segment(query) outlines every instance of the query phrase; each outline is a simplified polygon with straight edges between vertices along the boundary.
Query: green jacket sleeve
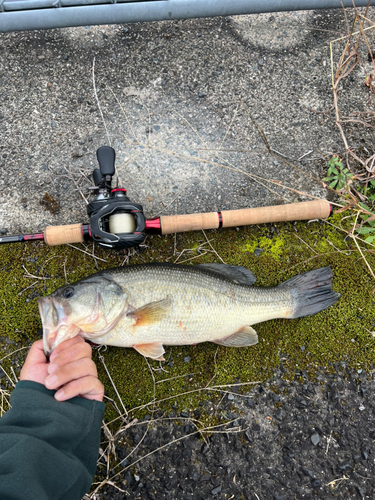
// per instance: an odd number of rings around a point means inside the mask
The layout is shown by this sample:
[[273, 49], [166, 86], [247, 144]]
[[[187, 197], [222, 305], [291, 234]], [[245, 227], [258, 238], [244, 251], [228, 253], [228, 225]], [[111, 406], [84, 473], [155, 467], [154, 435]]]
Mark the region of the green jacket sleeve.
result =
[[58, 402], [53, 398], [55, 391], [47, 390], [43, 385], [29, 381], [20, 381], [12, 392], [10, 400], [12, 407], [0, 420], [0, 499], [5, 500], [80, 500], [91, 486], [95, 471], [99, 448], [101, 424], [105, 407], [104, 403], [76, 397], [64, 402]]

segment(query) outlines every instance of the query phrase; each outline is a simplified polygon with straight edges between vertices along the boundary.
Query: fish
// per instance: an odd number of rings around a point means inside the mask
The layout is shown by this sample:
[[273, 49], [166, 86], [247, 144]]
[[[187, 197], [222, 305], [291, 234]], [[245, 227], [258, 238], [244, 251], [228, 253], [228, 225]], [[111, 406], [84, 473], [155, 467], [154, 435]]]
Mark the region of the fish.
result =
[[333, 275], [330, 267], [324, 267], [298, 275], [276, 286], [268, 288], [253, 286], [257, 277], [246, 267], [214, 263], [210, 264], [186, 265], [163, 263], [146, 263], [103, 270], [74, 283], [59, 288], [48, 296], [37, 299], [43, 327], [43, 343], [45, 353], [48, 357], [61, 342], [78, 335], [95, 344], [133, 348], [145, 357], [163, 361], [164, 345], [190, 345], [208, 341], [222, 346], [235, 347], [254, 346], [258, 341], [258, 335], [251, 325], [277, 318], [299, 318], [317, 313], [331, 306], [338, 300], [339, 296], [332, 288]]

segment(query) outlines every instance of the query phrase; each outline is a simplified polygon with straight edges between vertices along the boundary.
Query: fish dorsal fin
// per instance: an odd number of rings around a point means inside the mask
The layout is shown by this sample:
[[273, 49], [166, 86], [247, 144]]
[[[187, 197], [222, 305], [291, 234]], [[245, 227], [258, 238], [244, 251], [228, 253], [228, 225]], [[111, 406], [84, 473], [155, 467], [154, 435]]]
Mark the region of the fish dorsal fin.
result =
[[226, 264], [216, 263], [210, 263], [206, 264], [201, 264], [198, 266], [211, 271], [235, 282], [239, 284], [251, 286], [256, 282], [256, 277], [250, 270], [245, 267], [241, 266], [234, 266]]
[[163, 355], [165, 351], [162, 344], [160, 343], [154, 342], [156, 343], [145, 344], [141, 344], [133, 345], [132, 347], [138, 352], [144, 356], [147, 357], [157, 360], [164, 361], [164, 359]]
[[217, 344], [230, 347], [244, 347], [254, 345], [258, 343], [258, 336], [256, 332], [251, 326], [245, 326], [233, 334], [228, 337], [213, 341]]
[[172, 304], [172, 300], [168, 297], [167, 298], [157, 301], [149, 303], [137, 309], [127, 313], [127, 317], [128, 316], [132, 317], [135, 321], [134, 326], [143, 326], [152, 323], [160, 321], [168, 312]]

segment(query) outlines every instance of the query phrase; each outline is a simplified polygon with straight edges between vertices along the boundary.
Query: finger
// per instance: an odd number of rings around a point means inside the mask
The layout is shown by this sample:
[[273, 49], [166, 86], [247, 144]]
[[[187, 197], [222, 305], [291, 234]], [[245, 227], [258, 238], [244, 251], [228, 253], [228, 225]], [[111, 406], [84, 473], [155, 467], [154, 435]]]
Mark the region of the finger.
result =
[[52, 374], [47, 377], [45, 381], [45, 386], [49, 389], [56, 389], [74, 380], [87, 376], [93, 376], [97, 377], [97, 371], [95, 363], [91, 359], [87, 358], [83, 358], [66, 365], [65, 365], [58, 369]]
[[72, 398], [78, 396], [88, 399], [93, 400], [102, 401], [104, 394], [104, 387], [102, 383], [95, 377], [91, 376], [87, 376], [72, 381], [65, 385], [58, 391], [55, 394], [55, 398], [59, 401], [64, 401]]
[[92, 351], [91, 346], [85, 342], [81, 342], [71, 345], [62, 351], [55, 356], [48, 366], [48, 373], [51, 374], [53, 373], [63, 366], [71, 363], [80, 359], [86, 358], [91, 359]]
[[70, 339], [69, 339], [63, 342], [57, 346], [51, 354], [50, 357], [50, 361], [53, 361], [56, 356], [66, 349], [68, 349], [73, 346], [79, 344], [85, 343], [84, 339], [78, 335]]

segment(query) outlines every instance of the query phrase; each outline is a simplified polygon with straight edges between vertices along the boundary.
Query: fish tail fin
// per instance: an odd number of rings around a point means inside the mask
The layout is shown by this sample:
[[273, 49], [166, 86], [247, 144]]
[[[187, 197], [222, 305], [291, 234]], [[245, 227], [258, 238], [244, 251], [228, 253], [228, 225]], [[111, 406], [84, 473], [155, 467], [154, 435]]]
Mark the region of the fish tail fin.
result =
[[336, 302], [341, 295], [332, 290], [332, 271], [330, 267], [325, 267], [301, 274], [279, 285], [280, 288], [286, 288], [290, 290], [295, 302], [295, 307], [292, 314], [288, 318], [297, 318], [314, 314], [319, 312], [327, 308]]

